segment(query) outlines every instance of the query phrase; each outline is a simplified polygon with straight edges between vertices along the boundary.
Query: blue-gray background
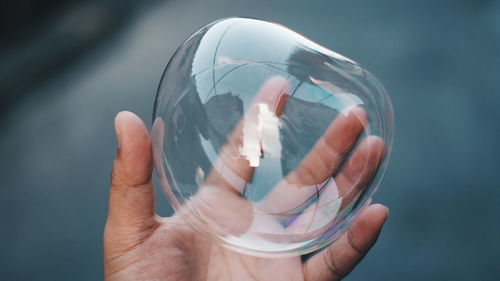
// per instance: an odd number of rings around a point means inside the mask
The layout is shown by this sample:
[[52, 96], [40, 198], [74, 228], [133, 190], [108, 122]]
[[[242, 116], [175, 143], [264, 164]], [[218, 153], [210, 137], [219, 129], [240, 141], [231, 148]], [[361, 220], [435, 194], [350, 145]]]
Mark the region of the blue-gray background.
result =
[[[48, 27], [33, 33], [36, 38], [19, 40], [1, 53], [0, 68], [3, 105], [0, 117], [0, 280], [97, 280], [102, 278], [102, 234], [105, 221], [110, 168], [116, 149], [113, 122], [114, 115], [121, 110], [132, 110], [150, 123], [154, 96], [162, 71], [176, 48], [197, 28], [216, 19], [229, 16], [248, 16], [279, 22], [323, 45], [360, 62], [384, 83], [393, 101], [396, 119], [396, 131], [390, 167], [375, 200], [390, 206], [391, 215], [376, 246], [346, 280], [500, 280], [500, 124], [500, 1], [438, 1], [362, 0], [340, 1], [246, 1], [170, 0], [139, 4], [126, 0], [126, 10], [116, 1], [104, 1], [112, 6], [103, 12], [98, 1], [72, 9], [63, 20], [47, 19]], [[161, 215], [172, 213], [164, 196], [159, 192], [158, 208]], [[95, 40], [86, 39], [87, 34], [94, 34]], [[58, 57], [62, 52], [69, 54], [62, 58]]]

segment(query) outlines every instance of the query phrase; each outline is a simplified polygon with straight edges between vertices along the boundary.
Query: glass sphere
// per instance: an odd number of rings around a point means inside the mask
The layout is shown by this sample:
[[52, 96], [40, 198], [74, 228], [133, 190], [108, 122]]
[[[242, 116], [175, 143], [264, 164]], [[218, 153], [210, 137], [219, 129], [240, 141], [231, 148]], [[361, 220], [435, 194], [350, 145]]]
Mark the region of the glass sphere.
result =
[[317, 250], [335, 241], [347, 228], [375, 192], [385, 171], [392, 141], [393, 125], [393, 112], [388, 96], [376, 78], [354, 61], [319, 45], [299, 34], [279, 24], [249, 18], [227, 18], [212, 23], [195, 32], [176, 51], [165, 70], [160, 83], [155, 102], [152, 131], [155, 166], [161, 185], [178, 216], [195, 229], [221, 245], [243, 253], [261, 256], [279, 256], [300, 255]]

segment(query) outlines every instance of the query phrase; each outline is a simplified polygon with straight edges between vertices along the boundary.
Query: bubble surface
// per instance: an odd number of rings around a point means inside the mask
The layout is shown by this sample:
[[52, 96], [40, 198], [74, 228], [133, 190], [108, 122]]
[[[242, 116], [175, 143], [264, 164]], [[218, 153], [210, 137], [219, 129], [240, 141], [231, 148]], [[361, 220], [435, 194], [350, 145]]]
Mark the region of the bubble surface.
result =
[[215, 242], [243, 253], [261, 256], [301, 255], [321, 248], [333, 242], [342, 234], [375, 192], [385, 171], [392, 141], [393, 115], [391, 104], [383, 88], [376, 78], [354, 61], [321, 46], [279, 24], [248, 18], [229, 18], [214, 22], [198, 30], [185, 41], [172, 57], [162, 77], [155, 102], [152, 131], [155, 167], [161, 185], [178, 216], [195, 229]]

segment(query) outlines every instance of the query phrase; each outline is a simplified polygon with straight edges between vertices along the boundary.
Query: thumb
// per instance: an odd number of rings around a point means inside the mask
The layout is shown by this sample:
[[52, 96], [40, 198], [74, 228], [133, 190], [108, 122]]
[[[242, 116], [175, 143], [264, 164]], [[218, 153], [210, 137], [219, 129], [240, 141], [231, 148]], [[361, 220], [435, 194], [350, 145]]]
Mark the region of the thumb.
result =
[[151, 140], [147, 129], [142, 120], [133, 113], [124, 111], [119, 113], [115, 119], [115, 125], [118, 142], [118, 152], [113, 166], [109, 202], [109, 212], [104, 235], [105, 253], [129, 249], [140, 243], [154, 231], [158, 225], [155, 215], [154, 194], [152, 179], [152, 153]]

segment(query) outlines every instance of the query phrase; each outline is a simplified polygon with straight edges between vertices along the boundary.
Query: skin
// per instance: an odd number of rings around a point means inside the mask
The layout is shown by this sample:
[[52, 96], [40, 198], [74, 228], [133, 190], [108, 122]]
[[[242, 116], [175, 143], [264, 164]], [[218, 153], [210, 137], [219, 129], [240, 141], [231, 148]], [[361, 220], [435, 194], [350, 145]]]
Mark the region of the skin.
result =
[[[184, 223], [179, 214], [166, 218], [155, 215], [155, 198], [152, 179], [153, 159], [151, 138], [143, 121], [131, 112], [120, 112], [115, 119], [115, 125], [119, 148], [113, 166], [109, 202], [109, 212], [104, 233], [104, 258], [105, 280], [274, 280], [313, 280], [317, 281], [340, 280], [354, 268], [374, 244], [388, 215], [387, 207], [377, 204], [367, 206], [341, 237], [336, 242], [303, 263], [300, 257], [268, 258], [248, 256], [231, 251], [209, 240]], [[379, 138], [371, 136], [364, 139], [353, 152], [342, 171], [338, 170], [366, 123], [364, 110], [355, 108], [337, 118], [294, 172], [290, 173], [285, 180], [295, 186], [305, 186], [322, 182], [334, 173], [340, 196], [347, 198], [357, 195], [374, 174], [384, 155], [384, 144]], [[207, 176], [207, 182], [225, 187], [221, 189], [208, 188], [202, 191], [214, 197], [214, 204], [224, 202], [212, 217], [217, 218], [224, 216], [226, 222], [231, 222], [233, 210], [240, 210], [235, 220], [234, 231], [245, 231], [251, 223], [253, 215], [248, 203], [222, 176], [214, 172]], [[267, 96], [276, 97], [278, 101], [263, 101], [256, 98], [259, 103], [269, 103], [277, 115], [286, 101], [287, 83], [278, 78], [265, 83], [260, 91]], [[286, 187], [281, 186], [274, 189], [262, 203], [276, 206], [279, 198], [287, 197], [279, 202], [285, 206], [277, 206], [285, 209], [303, 196], [301, 192], [307, 193], [306, 186], [297, 193], [287, 192]], [[243, 179], [251, 179], [253, 170], [246, 162], [222, 157], [226, 166]], [[230, 151], [242, 143], [238, 125], [225, 150]], [[345, 138], [332, 137], [339, 134]]]

